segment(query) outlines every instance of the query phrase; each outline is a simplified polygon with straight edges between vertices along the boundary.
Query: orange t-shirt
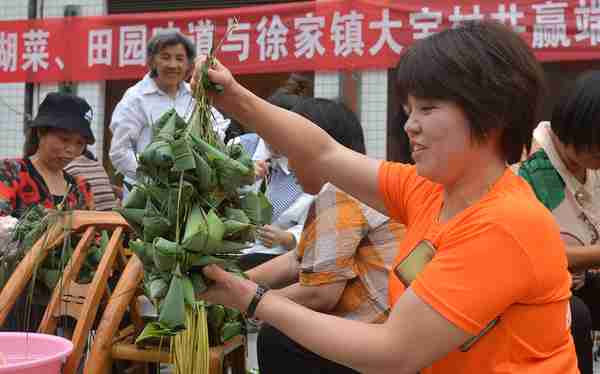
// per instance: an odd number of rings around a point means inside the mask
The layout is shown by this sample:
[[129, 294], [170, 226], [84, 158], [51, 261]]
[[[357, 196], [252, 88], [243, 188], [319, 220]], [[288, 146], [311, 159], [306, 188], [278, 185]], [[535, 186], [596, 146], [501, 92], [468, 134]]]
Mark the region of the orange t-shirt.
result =
[[[552, 216], [538, 201], [528, 184], [509, 170], [496, 182], [482, 199], [443, 224], [437, 221], [443, 201], [443, 187], [418, 176], [414, 167], [385, 161], [379, 170], [379, 187], [390, 216], [407, 225], [407, 233], [400, 246], [394, 269], [422, 240], [428, 240], [436, 249], [434, 257], [417, 276], [410, 286], [418, 297], [459, 328], [475, 337], [493, 320], [500, 316], [498, 324], [485, 334], [466, 353], [457, 349], [422, 371], [421, 374], [500, 373], [558, 374], [578, 373], [575, 351], [570, 331], [570, 281], [564, 247], [559, 234], [559, 229]], [[392, 271], [389, 284], [391, 306], [401, 296], [406, 288]]]

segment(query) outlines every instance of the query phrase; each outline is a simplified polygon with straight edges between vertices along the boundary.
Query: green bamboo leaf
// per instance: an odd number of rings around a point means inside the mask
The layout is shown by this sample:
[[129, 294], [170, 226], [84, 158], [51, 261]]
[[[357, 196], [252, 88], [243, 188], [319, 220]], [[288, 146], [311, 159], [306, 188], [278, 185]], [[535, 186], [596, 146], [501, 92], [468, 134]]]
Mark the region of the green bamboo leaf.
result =
[[193, 306], [196, 301], [195, 295], [195, 291], [194, 286], [192, 280], [188, 277], [183, 275], [182, 279], [184, 295], [185, 302], [190, 306]]
[[251, 224], [242, 222], [236, 220], [230, 219], [228, 219], [224, 221], [225, 229], [225, 236], [231, 236], [239, 233], [248, 229], [252, 227]]
[[229, 261], [213, 256], [209, 255], [197, 254], [192, 254], [190, 257], [190, 266], [195, 267], [196, 271], [200, 272], [202, 267], [212, 264], [217, 264], [225, 266]]
[[176, 243], [159, 237], [154, 240], [153, 245], [154, 252], [153, 253], [153, 257], [155, 266], [161, 271], [172, 271], [177, 263], [178, 258], [183, 258], [184, 250]]
[[216, 331], [220, 331], [225, 321], [226, 315], [225, 306], [217, 304], [213, 304], [207, 307], [207, 321], [210, 327]]
[[241, 322], [237, 321], [233, 322], [226, 322], [221, 329], [220, 340], [221, 338], [221, 343], [224, 343], [232, 338], [241, 334], [242, 332], [242, 326]]
[[162, 128], [161, 128], [156, 137], [153, 141], [161, 140], [169, 143], [174, 141], [177, 128], [177, 117], [178, 117], [177, 113], [174, 109], [166, 122]]
[[128, 223], [131, 228], [135, 231], [138, 236], [141, 236], [143, 232], [143, 220], [145, 212], [145, 209], [121, 208], [115, 208], [114, 210], [120, 213], [123, 217]]
[[188, 216], [182, 243], [183, 247], [188, 250], [194, 252], [202, 252], [206, 247], [208, 239], [208, 228], [204, 212], [200, 206], [198, 205], [193, 207]]
[[272, 217], [272, 205], [262, 192], [256, 192], [250, 191], [240, 199], [240, 206], [254, 225], [260, 226], [271, 223]]
[[143, 189], [139, 186], [134, 186], [133, 188], [127, 195], [123, 202], [123, 208], [129, 208], [144, 209], [146, 205], [146, 194]]
[[185, 299], [183, 279], [178, 264], [173, 276], [166, 296], [160, 308], [159, 319], [158, 321], [169, 328], [177, 331], [185, 329]]
[[225, 209], [225, 216], [228, 220], [232, 220], [244, 223], [250, 223], [250, 220], [244, 211], [240, 209], [237, 209], [228, 207], [226, 208]]
[[150, 200], [148, 200], [144, 217], [143, 222], [143, 236], [145, 242], [152, 242], [157, 237], [163, 236], [169, 232], [171, 227], [171, 222], [167, 218], [163, 217], [161, 213], [154, 205]]
[[215, 170], [209, 166], [207, 162], [199, 153], [194, 151], [194, 155], [196, 167], [194, 171], [199, 180], [198, 189], [201, 191], [209, 191], [215, 188], [218, 182]]
[[152, 243], [148, 243], [144, 242], [139, 239], [129, 242], [129, 249], [141, 260], [145, 267], [152, 266], [154, 265], [154, 257], [153, 255], [154, 251]]
[[176, 112], [175, 108], [171, 108], [162, 114], [159, 118], [153, 125], [153, 140], [156, 138], [162, 129], [167, 123], [171, 117]]
[[163, 324], [159, 322], [152, 322], [147, 324], [139, 335], [136, 339], [135, 344], [139, 344], [145, 341], [153, 339], [157, 339], [165, 337], [174, 336], [176, 335], [177, 331], [171, 329]]
[[148, 145], [139, 156], [139, 163], [143, 166], [149, 169], [156, 169], [169, 170], [173, 167], [174, 159], [170, 144], [162, 140], [157, 140]]
[[225, 226], [223, 222], [217, 214], [212, 208], [206, 216], [206, 220], [208, 232], [208, 237], [205, 249], [207, 251], [211, 251], [218, 248], [221, 244], [225, 233]]
[[227, 308], [226, 306], [225, 310], [226, 314], [226, 321], [232, 322], [235, 321], [239, 321], [242, 317], [241, 313], [239, 310], [231, 308]]
[[220, 247], [214, 249], [206, 254], [238, 254], [243, 250], [251, 247], [253, 245], [250, 243], [244, 243], [232, 241], [224, 240], [221, 243]]
[[173, 171], [184, 171], [191, 170], [196, 168], [196, 163], [191, 144], [187, 138], [181, 138], [174, 141], [171, 146], [174, 157], [174, 164]]

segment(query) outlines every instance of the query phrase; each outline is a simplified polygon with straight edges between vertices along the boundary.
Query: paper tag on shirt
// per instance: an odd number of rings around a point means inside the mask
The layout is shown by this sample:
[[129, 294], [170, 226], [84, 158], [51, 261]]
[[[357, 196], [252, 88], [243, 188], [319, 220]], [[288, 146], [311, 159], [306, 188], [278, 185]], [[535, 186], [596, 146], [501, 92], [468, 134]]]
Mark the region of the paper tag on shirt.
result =
[[433, 258], [435, 256], [436, 250], [432, 243], [427, 240], [421, 240], [411, 251], [394, 269], [395, 274], [407, 289], [414, 280], [415, 280], [418, 274], [423, 271], [425, 267]]

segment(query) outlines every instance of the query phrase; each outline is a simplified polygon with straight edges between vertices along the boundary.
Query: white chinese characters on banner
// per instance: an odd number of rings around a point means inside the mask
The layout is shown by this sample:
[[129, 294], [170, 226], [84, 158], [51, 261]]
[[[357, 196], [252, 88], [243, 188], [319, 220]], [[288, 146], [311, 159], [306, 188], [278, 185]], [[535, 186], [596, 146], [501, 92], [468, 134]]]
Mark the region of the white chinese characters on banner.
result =
[[181, 32], [180, 28], [175, 26], [173, 21], [169, 21], [166, 27], [157, 27], [153, 28], [152, 32], [152, 36], [154, 36], [159, 33], [177, 32]]
[[397, 54], [400, 54], [403, 48], [402, 46], [395, 41], [391, 33], [391, 29], [398, 28], [402, 27], [402, 21], [390, 21], [389, 9], [384, 9], [382, 12], [382, 20], [370, 22], [369, 27], [371, 29], [377, 29], [381, 30], [380, 36], [377, 42], [369, 50], [370, 55], [376, 55], [383, 47], [386, 43], [390, 48], [393, 51]]
[[579, 6], [574, 9], [575, 17], [576, 15], [576, 25], [578, 33], [575, 36], [575, 40], [579, 42], [588, 39], [592, 46], [596, 46], [600, 41], [600, 0], [590, 0], [589, 7], [587, 1], [587, 0], [579, 0]]
[[4, 32], [0, 32], [0, 71], [7, 72], [14, 72], [17, 70], [18, 50], [18, 37], [17, 33]]
[[112, 63], [112, 29], [101, 29], [97, 30], [90, 30], [88, 37], [88, 66], [91, 67], [95, 65], [105, 65], [110, 66]]
[[524, 13], [518, 10], [517, 5], [513, 3], [510, 3], [508, 9], [508, 13], [505, 4], [499, 4], [497, 12], [490, 15], [491, 18], [503, 24], [508, 25], [516, 32], [521, 33], [525, 32], [525, 26], [519, 25], [519, 19], [524, 17]]
[[25, 50], [23, 54], [23, 58], [24, 62], [21, 68], [26, 71], [30, 69], [34, 72], [38, 72], [40, 68], [44, 70], [48, 69], [49, 63], [48, 40], [50, 33], [41, 29], [33, 29], [23, 33], [24, 44]]
[[212, 47], [214, 35], [215, 27], [211, 20], [200, 20], [195, 23], [191, 21], [188, 25], [189, 32], [193, 37], [193, 41], [195, 45], [197, 55], [208, 55]]
[[419, 12], [409, 13], [409, 22], [413, 29], [419, 31], [414, 33], [413, 34], [413, 38], [416, 40], [425, 38], [433, 34], [435, 30], [439, 28], [442, 22], [442, 12], [435, 12], [424, 6]]
[[249, 32], [251, 27], [250, 23], [244, 23], [240, 22], [236, 24], [236, 20], [232, 18], [228, 18], [228, 30], [232, 30], [226, 37], [221, 49], [224, 52], [238, 52], [238, 60], [242, 62], [248, 59], [250, 51], [250, 37]]
[[566, 16], [565, 11], [569, 4], [566, 2], [555, 3], [552, 1], [548, 1], [543, 4], [533, 4], [531, 7], [536, 11], [535, 22], [533, 28], [533, 35], [532, 48], [545, 48], [570, 47], [571, 41], [567, 34]]
[[466, 21], [480, 21], [484, 19], [484, 15], [480, 14], [480, 5], [473, 5], [473, 14], [461, 14], [461, 6], [454, 6], [453, 10], [453, 14], [449, 15], [448, 19], [452, 23], [452, 27], [455, 28], [459, 26]]
[[288, 29], [283, 23], [278, 15], [274, 15], [270, 23], [266, 16], [261, 18], [261, 19], [257, 26], [257, 30], [259, 34], [256, 41], [259, 46], [259, 60], [264, 61], [268, 58], [274, 61], [276, 61], [288, 55], [286, 45]]
[[364, 15], [352, 9], [347, 15], [341, 15], [337, 10], [334, 14], [331, 29], [331, 39], [334, 43], [334, 55], [346, 57], [352, 53], [362, 56], [364, 52], [363, 48], [365, 45], [363, 40], [362, 27]]
[[120, 27], [119, 50], [119, 67], [135, 65], [146, 65], [146, 49], [147, 29], [145, 25], [135, 25], [133, 26], [124, 26]]
[[314, 16], [313, 13], [309, 13], [304, 17], [299, 17], [294, 20], [294, 26], [298, 33], [294, 36], [295, 44], [295, 52], [294, 54], [296, 58], [303, 56], [310, 59], [317, 53], [322, 56], [325, 52], [325, 49], [321, 43], [321, 38], [323, 35], [323, 29], [325, 25], [325, 18], [322, 16]]

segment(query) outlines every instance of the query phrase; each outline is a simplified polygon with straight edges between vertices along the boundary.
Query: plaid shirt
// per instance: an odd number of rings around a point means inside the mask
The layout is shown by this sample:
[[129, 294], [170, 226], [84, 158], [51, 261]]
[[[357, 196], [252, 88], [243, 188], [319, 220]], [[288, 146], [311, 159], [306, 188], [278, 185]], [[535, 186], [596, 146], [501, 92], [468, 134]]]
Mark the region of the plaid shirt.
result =
[[[11, 215], [19, 219], [28, 207], [37, 204], [41, 204], [48, 209], [57, 207], [50, 193], [46, 184], [29, 159], [24, 159], [5, 159], [0, 161], [0, 216]], [[77, 209], [86, 209], [93, 208], [93, 200], [88, 183], [83, 178], [75, 178], [68, 174], [64, 173], [65, 180], [69, 186], [69, 191], [66, 197], [65, 204], [65, 208], [70, 210]]]
[[300, 284], [308, 286], [316, 286], [346, 280], [346, 286], [336, 306], [331, 313], [340, 317], [372, 323], [385, 321], [389, 310], [388, 295], [388, 278], [399, 243], [405, 233], [404, 225], [396, 223], [341, 191], [332, 185], [327, 185], [320, 193], [309, 211], [302, 237], [296, 250], [300, 263]]

